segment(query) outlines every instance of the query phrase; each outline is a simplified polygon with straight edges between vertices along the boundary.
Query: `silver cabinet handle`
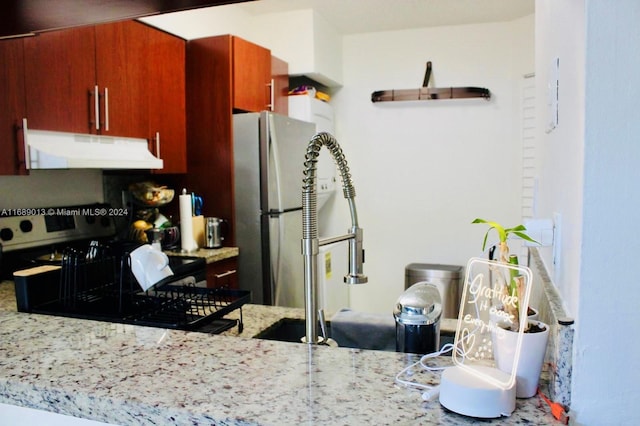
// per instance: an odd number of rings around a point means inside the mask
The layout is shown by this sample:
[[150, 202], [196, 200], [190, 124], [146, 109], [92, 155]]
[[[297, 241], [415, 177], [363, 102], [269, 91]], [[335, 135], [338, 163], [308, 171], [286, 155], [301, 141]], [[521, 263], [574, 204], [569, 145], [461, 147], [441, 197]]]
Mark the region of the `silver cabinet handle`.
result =
[[275, 93], [275, 88], [274, 79], [272, 78], [268, 84], [266, 85], [270, 87], [270, 101], [268, 105], [267, 103], [267, 107], [270, 111], [274, 111]]
[[98, 85], [94, 85], [94, 98], [95, 120], [95, 128], [97, 131], [100, 130], [100, 115], [99, 111], [100, 107], [99, 102], [99, 89]]
[[24, 153], [25, 167], [27, 170], [31, 168], [30, 155], [30, 150], [28, 145], [28, 141], [27, 132], [28, 134], [27, 118], [23, 118], [22, 121], [22, 130], [23, 134], [22, 134]]
[[232, 275], [236, 273], [236, 270], [230, 270], [228, 271], [220, 274], [216, 274], [215, 277], [217, 279], [222, 278], [227, 276]]
[[109, 132], [109, 105], [108, 88], [105, 87], [104, 91], [105, 95], [105, 130]]

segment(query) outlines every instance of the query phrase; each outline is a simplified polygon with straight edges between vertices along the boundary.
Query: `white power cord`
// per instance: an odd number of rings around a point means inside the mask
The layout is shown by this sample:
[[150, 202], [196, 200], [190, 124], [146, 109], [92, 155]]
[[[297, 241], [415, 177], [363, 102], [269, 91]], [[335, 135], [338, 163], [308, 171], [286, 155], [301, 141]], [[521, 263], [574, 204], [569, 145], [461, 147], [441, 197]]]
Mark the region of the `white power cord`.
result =
[[[403, 379], [402, 377], [406, 375], [410, 376], [414, 374], [413, 369], [420, 364], [420, 367], [428, 371], [441, 371], [450, 367], [448, 366], [432, 367], [425, 362], [429, 359], [449, 353], [454, 349], [454, 345], [451, 343], [447, 343], [438, 351], [424, 355], [417, 361], [407, 366], [396, 375], [395, 380], [396, 383], [410, 389], [413, 389], [422, 392], [422, 399], [425, 401], [430, 401], [436, 399], [439, 394], [439, 386], [427, 385], [413, 381]], [[459, 348], [456, 352], [462, 356], [465, 356]]]

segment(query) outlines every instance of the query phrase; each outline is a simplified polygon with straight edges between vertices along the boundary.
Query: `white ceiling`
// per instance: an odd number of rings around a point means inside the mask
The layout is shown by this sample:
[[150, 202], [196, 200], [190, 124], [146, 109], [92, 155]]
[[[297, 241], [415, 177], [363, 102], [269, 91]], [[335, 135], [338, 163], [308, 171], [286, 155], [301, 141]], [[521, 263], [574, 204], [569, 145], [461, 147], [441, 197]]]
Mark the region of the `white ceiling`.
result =
[[262, 14], [312, 8], [343, 34], [349, 34], [448, 25], [457, 25], [490, 22], [508, 21], [535, 13], [535, 0], [260, 0], [236, 4], [249, 14]]

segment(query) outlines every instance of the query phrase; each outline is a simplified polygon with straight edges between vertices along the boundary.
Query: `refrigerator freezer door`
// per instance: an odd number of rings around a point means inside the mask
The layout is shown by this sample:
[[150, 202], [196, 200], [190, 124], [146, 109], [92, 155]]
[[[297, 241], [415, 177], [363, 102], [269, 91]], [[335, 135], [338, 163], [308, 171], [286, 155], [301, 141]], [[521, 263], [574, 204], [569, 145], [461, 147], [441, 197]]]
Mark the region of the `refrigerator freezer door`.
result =
[[254, 113], [234, 115], [233, 131], [234, 143], [234, 177], [235, 225], [236, 243], [240, 252], [238, 260], [238, 271], [239, 287], [244, 290], [250, 290], [252, 294], [252, 302], [259, 304], [264, 303], [263, 278], [263, 265], [262, 246], [260, 237], [261, 233], [262, 223], [260, 212], [260, 192], [259, 113]]
[[[302, 200], [302, 182], [306, 149], [309, 142], [315, 133], [315, 125], [280, 115], [264, 112], [260, 116], [261, 122], [262, 191], [267, 191], [267, 198], [263, 199], [262, 212], [286, 211], [292, 209], [301, 208]], [[263, 168], [266, 163], [267, 169]]]
[[297, 294], [304, 291], [301, 247], [302, 231], [302, 186], [304, 157], [308, 143], [316, 131], [313, 124], [270, 113], [234, 114], [234, 164], [236, 243], [240, 250], [238, 275], [240, 289], [252, 291], [252, 303], [276, 303], [274, 289], [278, 289], [279, 304], [302, 306], [303, 299]]

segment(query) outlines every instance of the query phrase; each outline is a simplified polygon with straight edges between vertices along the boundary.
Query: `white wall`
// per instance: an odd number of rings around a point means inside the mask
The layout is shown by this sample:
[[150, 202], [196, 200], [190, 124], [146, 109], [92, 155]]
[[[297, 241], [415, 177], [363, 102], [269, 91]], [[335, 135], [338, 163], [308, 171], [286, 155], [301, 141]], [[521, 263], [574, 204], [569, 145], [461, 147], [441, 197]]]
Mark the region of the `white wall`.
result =
[[[536, 4], [536, 52], [537, 106], [539, 120], [538, 135], [539, 170], [537, 212], [539, 217], [552, 219], [555, 212], [561, 214], [558, 263], [554, 265], [552, 248], [542, 248], [540, 252], [546, 267], [563, 297], [568, 313], [574, 317], [578, 316], [578, 299], [580, 283], [580, 247], [582, 227], [584, 140], [584, 87], [585, 81], [584, 58], [585, 37], [583, 25], [584, 1]], [[557, 57], [559, 61], [559, 125], [550, 133], [545, 121], [548, 113], [547, 88], [551, 64]]]
[[[439, 263], [465, 266], [470, 257], [482, 254], [481, 246], [486, 227], [470, 223], [477, 217], [496, 220], [508, 225], [520, 224], [520, 169], [521, 141], [514, 100], [523, 74], [533, 71], [533, 16], [516, 22], [443, 27], [345, 36], [343, 45], [344, 87], [335, 93], [332, 101], [336, 110], [337, 137], [344, 150], [352, 172], [360, 223], [363, 228], [366, 253], [365, 273], [369, 276], [369, 284], [352, 288], [351, 304], [354, 309], [372, 312], [392, 312], [396, 299], [404, 289], [404, 267], [411, 262]], [[427, 59], [433, 62], [433, 87], [479, 86], [491, 89], [492, 98], [489, 102], [480, 99], [407, 102], [371, 103], [370, 96], [374, 90], [417, 88], [421, 86]], [[342, 198], [337, 198], [331, 207], [340, 220], [332, 223], [334, 233], [344, 232], [349, 226], [348, 208]]]
[[188, 40], [215, 35], [226, 34], [234, 34], [244, 38], [249, 35], [250, 27], [248, 23], [252, 18], [239, 7], [225, 6], [219, 6], [217, 7], [195, 9], [179, 12], [158, 15], [142, 18], [140, 20], [183, 38]]
[[[640, 146], [637, 142], [640, 126], [637, 114], [640, 96], [640, 61], [637, 54], [640, 37], [637, 21], [640, 16], [640, 3], [634, 0], [623, 0], [614, 3], [598, 0], [569, 1], [537, 0], [536, 5], [536, 74], [544, 75], [551, 59], [560, 58], [560, 116], [558, 128], [549, 134], [540, 133], [544, 153], [540, 166], [539, 208], [544, 213], [560, 212], [562, 216], [562, 234], [559, 267], [553, 268], [550, 251], [544, 252], [545, 262], [551, 271], [572, 315], [576, 316], [572, 392], [573, 419], [579, 424], [596, 425], [639, 424], [640, 414], [633, 406], [640, 396], [637, 369], [640, 348], [633, 325], [639, 320], [637, 289], [634, 270], [640, 246], [635, 230], [640, 202], [637, 187], [640, 177], [637, 165], [640, 159]], [[544, 95], [540, 87], [538, 96]]]
[[186, 39], [192, 39], [217, 35], [232, 34], [270, 49], [273, 55], [288, 62], [290, 75], [307, 75], [328, 86], [338, 86], [342, 83], [341, 46], [341, 37], [326, 20], [311, 9], [304, 9], [266, 14], [253, 15], [245, 11], [241, 5], [234, 4], [147, 17], [140, 20]]

